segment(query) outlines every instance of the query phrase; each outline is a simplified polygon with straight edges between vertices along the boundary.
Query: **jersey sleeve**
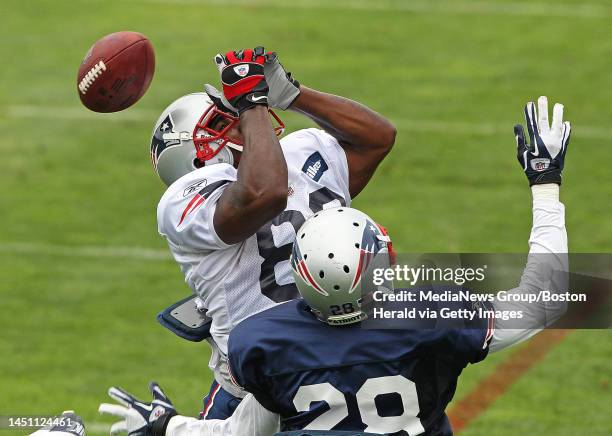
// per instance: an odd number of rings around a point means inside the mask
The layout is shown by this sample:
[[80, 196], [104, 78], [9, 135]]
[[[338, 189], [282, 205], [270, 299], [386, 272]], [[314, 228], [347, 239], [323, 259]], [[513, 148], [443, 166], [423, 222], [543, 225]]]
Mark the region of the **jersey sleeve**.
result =
[[270, 411], [278, 413], [275, 403], [270, 394], [271, 390], [263, 370], [269, 366], [266, 362], [266, 354], [265, 347], [258, 339], [266, 326], [261, 324], [262, 319], [256, 316], [242, 322], [231, 331], [228, 343], [228, 356], [230, 372], [232, 380], [239, 387], [253, 394], [260, 404]]
[[316, 182], [343, 194], [349, 206], [350, 202], [349, 183], [349, 172], [346, 154], [336, 138], [323, 130], [314, 128], [309, 128], [296, 131], [286, 136], [281, 141], [288, 165], [297, 167], [307, 176]]
[[232, 166], [224, 164], [217, 164], [193, 172], [190, 177], [182, 178], [173, 184], [164, 195], [159, 203], [157, 212], [159, 233], [166, 238], [168, 242], [186, 251], [197, 251], [221, 249], [230, 247], [218, 235], [214, 227], [213, 221], [217, 203], [222, 193], [230, 184], [236, 180], [236, 171]]
[[[488, 354], [491, 341], [494, 331], [494, 322], [492, 318], [486, 319], [477, 317], [474, 322], [466, 323], [466, 327], [455, 329], [450, 331], [447, 338], [451, 345], [450, 348], [454, 351], [455, 355], [465, 361], [473, 364], [484, 360]], [[482, 310], [490, 310], [492, 306], [486, 305]]]
[[[437, 326], [442, 337], [441, 345], [441, 349], [444, 355], [449, 350], [453, 359], [463, 364], [468, 363], [476, 363], [481, 361], [487, 357], [495, 326], [493, 318], [481, 316], [476, 314], [473, 319], [466, 318], [450, 320], [452, 327], [439, 322]], [[489, 302], [479, 301], [475, 302], [465, 301], [459, 302], [443, 302], [444, 307], [453, 310], [461, 310], [483, 312], [492, 310], [493, 306]]]
[[[459, 292], [472, 293], [468, 288], [458, 288], [453, 285], [433, 284], [427, 287], [433, 296], [423, 297], [410, 303], [410, 307], [415, 309], [418, 314], [430, 311], [439, 314], [435, 318], [419, 315], [408, 324], [404, 323], [408, 337], [412, 337], [414, 330], [422, 334], [421, 338], [429, 351], [433, 354], [447, 357], [461, 366], [483, 360], [489, 352], [489, 347], [494, 331], [494, 319], [486, 315], [494, 308], [490, 302], [465, 297], [459, 298], [441, 298], [448, 294], [458, 296]], [[407, 307], [405, 302], [394, 302], [384, 306], [395, 310]]]

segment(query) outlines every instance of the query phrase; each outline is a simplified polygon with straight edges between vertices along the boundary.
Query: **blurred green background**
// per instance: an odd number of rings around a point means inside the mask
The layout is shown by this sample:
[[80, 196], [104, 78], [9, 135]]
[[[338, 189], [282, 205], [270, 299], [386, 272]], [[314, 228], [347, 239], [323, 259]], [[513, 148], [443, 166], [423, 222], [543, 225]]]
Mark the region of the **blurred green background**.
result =
[[[118, 384], [148, 399], [145, 385], [152, 379], [160, 381], [183, 414], [195, 415], [209, 386], [208, 346], [179, 340], [156, 324], [155, 313], [189, 292], [178, 268], [167, 256], [165, 242], [157, 235], [155, 209], [164, 188], [149, 166], [149, 136], [160, 110], [177, 97], [219, 80], [211, 57], [219, 51], [261, 45], [278, 52], [284, 65], [305, 85], [359, 100], [393, 119], [399, 132], [395, 148], [354, 204], [387, 226], [399, 252], [526, 252], [531, 219], [530, 194], [516, 161], [512, 125], [522, 121], [522, 105], [542, 95], [564, 103], [573, 128], [562, 193], [566, 209], [571, 252], [610, 252], [612, 247], [611, 186], [612, 132], [612, 2], [595, 1], [375, 1], [207, 1], [187, 0], [81, 1], [3, 0], [0, 5], [0, 166], [0, 414], [51, 414], [72, 407], [85, 417], [90, 434], [103, 434], [112, 421], [98, 416], [96, 410], [110, 384]], [[609, 331], [575, 331], [461, 433], [466, 435], [563, 434], [612, 435], [610, 387], [612, 352]], [[156, 48], [157, 70], [150, 90], [138, 104], [122, 113], [107, 115], [90, 113], [79, 104], [75, 75], [82, 57], [95, 40], [118, 29], [146, 33]], [[504, 351], [465, 371], [456, 396], [461, 398], [510, 354]], [[289, 131], [311, 125], [303, 117], [282, 113]]]

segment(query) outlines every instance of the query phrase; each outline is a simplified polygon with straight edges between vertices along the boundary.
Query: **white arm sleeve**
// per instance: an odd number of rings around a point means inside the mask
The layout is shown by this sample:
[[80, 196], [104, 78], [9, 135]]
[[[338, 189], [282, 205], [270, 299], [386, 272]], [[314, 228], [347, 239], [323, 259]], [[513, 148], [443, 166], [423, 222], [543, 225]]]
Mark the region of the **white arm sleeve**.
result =
[[[565, 207], [559, 200], [559, 186], [555, 184], [532, 185], [533, 205], [533, 221], [531, 235], [529, 241], [530, 248], [528, 260], [518, 287], [507, 292], [510, 293], [536, 293], [541, 290], [552, 290], [557, 293], [567, 291], [568, 253], [567, 235], [565, 225]], [[495, 352], [519, 343], [531, 337], [560, 318], [566, 312], [566, 303], [560, 302], [523, 302], [495, 301], [493, 304], [496, 310], [509, 310], [522, 311], [523, 318], [520, 324], [531, 328], [517, 328], [515, 320], [495, 319], [495, 331], [490, 346], [490, 351]]]
[[278, 432], [280, 427], [280, 418], [278, 414], [269, 411], [260, 404], [252, 394], [248, 394], [241, 402], [231, 417], [225, 420], [199, 420], [195, 418], [180, 416], [173, 417], [169, 422], [166, 431], [166, 436], [232, 436], [269, 436]]

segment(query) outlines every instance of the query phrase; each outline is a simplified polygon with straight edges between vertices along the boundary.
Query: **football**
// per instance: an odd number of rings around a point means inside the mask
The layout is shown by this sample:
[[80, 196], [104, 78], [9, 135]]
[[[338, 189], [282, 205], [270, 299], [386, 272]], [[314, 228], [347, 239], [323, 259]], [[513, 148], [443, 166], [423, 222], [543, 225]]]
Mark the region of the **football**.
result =
[[131, 106], [139, 100], [147, 90], [153, 77], [155, 68], [155, 56], [152, 44], [145, 36], [137, 32], [121, 31], [104, 36], [93, 45], [86, 54], [79, 68], [77, 80], [77, 89], [81, 102], [90, 110], [104, 113], [121, 111]]

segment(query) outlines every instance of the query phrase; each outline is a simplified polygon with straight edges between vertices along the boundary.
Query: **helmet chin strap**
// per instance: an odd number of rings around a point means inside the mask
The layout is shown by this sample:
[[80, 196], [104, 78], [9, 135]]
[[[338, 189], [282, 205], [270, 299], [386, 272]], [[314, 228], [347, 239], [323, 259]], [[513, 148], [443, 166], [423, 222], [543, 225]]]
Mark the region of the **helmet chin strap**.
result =
[[230, 147], [240, 152], [244, 151], [243, 150], [243, 146], [241, 145], [236, 144], [232, 142], [227, 142], [226, 147]]

